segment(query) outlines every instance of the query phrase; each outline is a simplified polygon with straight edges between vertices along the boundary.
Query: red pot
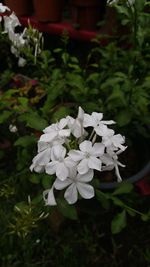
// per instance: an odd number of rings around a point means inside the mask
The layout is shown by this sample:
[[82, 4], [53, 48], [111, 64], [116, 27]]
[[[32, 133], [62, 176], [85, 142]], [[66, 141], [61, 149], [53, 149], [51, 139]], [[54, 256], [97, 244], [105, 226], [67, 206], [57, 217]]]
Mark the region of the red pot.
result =
[[63, 10], [64, 4], [64, 0], [33, 0], [34, 8], [35, 15], [38, 21], [45, 22], [57, 22], [61, 21], [62, 17]]
[[12, 10], [10, 11], [14, 11], [18, 17], [19, 16], [30, 15], [32, 12], [33, 11], [32, 2], [31, 0], [5, 0], [4, 2], [6, 6], [7, 6]]
[[79, 29], [88, 30], [95, 30], [99, 21], [101, 21], [105, 13], [106, 1], [107, 0], [70, 0], [71, 14], [72, 23], [78, 27]]

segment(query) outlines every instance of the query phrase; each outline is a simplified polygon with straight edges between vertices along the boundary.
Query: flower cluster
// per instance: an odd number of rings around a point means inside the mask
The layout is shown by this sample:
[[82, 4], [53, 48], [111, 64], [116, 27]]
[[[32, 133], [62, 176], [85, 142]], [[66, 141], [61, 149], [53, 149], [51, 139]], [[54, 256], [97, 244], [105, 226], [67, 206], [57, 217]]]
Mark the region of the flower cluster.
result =
[[[11, 14], [10, 11], [9, 7], [5, 6], [1, 3], [0, 4], [0, 13], [1, 13], [0, 17], [1, 29], [3, 24], [4, 30], [3, 28], [2, 34], [7, 34], [9, 39], [11, 43], [11, 47], [10, 49], [13, 55], [14, 54], [18, 59], [18, 66], [23, 68], [26, 64], [26, 60], [24, 50], [26, 49], [28, 54], [29, 54], [29, 50], [34, 56], [35, 62], [36, 60], [37, 55], [41, 53], [41, 47], [43, 40], [42, 34], [41, 32], [40, 34], [38, 30], [32, 28], [30, 24], [28, 28], [25, 27], [23, 31], [21, 32], [16, 32], [16, 27], [21, 26], [21, 24], [18, 18], [13, 11]], [[5, 12], [9, 12], [8, 14], [4, 14], [2, 13], [7, 13]]]
[[64, 197], [69, 204], [74, 204], [78, 198], [78, 193], [82, 198], [89, 199], [94, 197], [94, 187], [88, 183], [93, 180], [95, 170], [100, 172], [103, 171], [115, 169], [118, 182], [122, 181], [119, 171], [119, 166], [125, 167], [118, 160], [118, 155], [126, 149], [125, 142], [125, 138], [119, 134], [115, 134], [114, 130], [110, 129], [108, 126], [115, 123], [115, 122], [111, 120], [107, 121], [103, 120], [103, 114], [101, 113], [94, 112], [90, 115], [84, 112], [80, 106], [79, 108], [77, 118], [75, 118], [68, 116], [62, 119], [56, 123], [52, 124], [43, 130], [43, 133], [38, 141], [38, 154], [33, 159], [31, 167], [30, 165], [30, 170], [40, 173], [44, 172], [55, 177], [55, 179], [51, 189], [44, 191], [44, 198], [46, 205], [57, 205], [54, 195], [54, 190], [61, 190], [67, 188], [64, 194]]

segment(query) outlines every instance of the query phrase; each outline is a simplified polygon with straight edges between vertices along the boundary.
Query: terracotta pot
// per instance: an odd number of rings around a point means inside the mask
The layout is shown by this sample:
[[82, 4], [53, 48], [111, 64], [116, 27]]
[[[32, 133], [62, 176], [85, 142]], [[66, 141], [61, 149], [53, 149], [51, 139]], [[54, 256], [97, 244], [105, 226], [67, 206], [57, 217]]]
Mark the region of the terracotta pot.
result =
[[71, 13], [71, 17], [73, 25], [76, 25], [79, 29], [88, 30], [95, 30], [99, 21], [101, 21], [105, 13], [106, 1], [107, 0], [70, 0]]
[[34, 5], [34, 9], [35, 15], [38, 21], [45, 22], [57, 22], [61, 21], [62, 17], [63, 10], [64, 4], [64, 0], [33, 0]]
[[31, 14], [33, 10], [32, 1], [30, 0], [5, 0], [5, 4], [12, 10], [10, 11], [14, 11], [18, 17], [19, 16], [29, 15]]

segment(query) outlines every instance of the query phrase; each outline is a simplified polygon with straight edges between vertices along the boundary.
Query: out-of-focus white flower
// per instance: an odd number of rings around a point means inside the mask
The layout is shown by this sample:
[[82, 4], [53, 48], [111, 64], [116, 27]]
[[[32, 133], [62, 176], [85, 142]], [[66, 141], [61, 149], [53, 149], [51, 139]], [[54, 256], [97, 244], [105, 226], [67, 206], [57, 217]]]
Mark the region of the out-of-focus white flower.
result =
[[19, 67], [24, 67], [26, 64], [26, 59], [22, 58], [24, 57], [19, 57], [18, 64]]
[[13, 133], [16, 133], [18, 130], [16, 126], [17, 125], [13, 125], [11, 123], [9, 126], [9, 131]]
[[5, 16], [3, 17], [4, 21], [4, 32], [10, 33], [9, 32], [9, 31], [13, 31], [14, 33], [14, 31], [17, 26], [21, 26], [21, 24], [18, 18], [15, 14], [14, 11], [11, 15], [7, 16]]
[[0, 4], [0, 13], [3, 13], [7, 11], [10, 11], [10, 9], [6, 6], [1, 3]]

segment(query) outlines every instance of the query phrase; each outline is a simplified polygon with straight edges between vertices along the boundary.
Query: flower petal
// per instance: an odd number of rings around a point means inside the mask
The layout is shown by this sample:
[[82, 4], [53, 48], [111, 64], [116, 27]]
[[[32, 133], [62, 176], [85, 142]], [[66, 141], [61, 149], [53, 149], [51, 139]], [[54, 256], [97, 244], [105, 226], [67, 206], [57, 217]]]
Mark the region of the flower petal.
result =
[[92, 116], [94, 120], [98, 123], [100, 122], [103, 117], [103, 113], [93, 112], [92, 111]]
[[91, 127], [89, 126], [94, 127], [97, 125], [95, 125], [95, 121], [93, 119], [91, 115], [85, 113], [84, 115], [83, 126], [86, 127]]
[[69, 204], [73, 204], [77, 201], [78, 197], [77, 189], [75, 184], [74, 183], [70, 185], [65, 192], [64, 196], [66, 200]]
[[44, 134], [42, 135], [41, 136], [39, 141], [47, 142], [51, 142], [57, 135], [57, 134], [54, 130], [53, 132]]
[[104, 153], [104, 148], [105, 148], [104, 144], [100, 143], [95, 143], [93, 146], [92, 150], [92, 154], [98, 157], [99, 156], [103, 155]]
[[76, 179], [78, 182], [89, 182], [93, 179], [94, 173], [94, 172], [91, 168], [87, 173], [83, 174], [82, 175], [78, 173]]
[[87, 152], [85, 153], [89, 152], [90, 154], [92, 147], [92, 142], [87, 140], [84, 141], [79, 145], [80, 149], [82, 152]]
[[80, 174], [84, 174], [88, 172], [89, 170], [88, 161], [87, 157], [86, 159], [84, 159], [78, 164], [77, 169]]
[[33, 159], [33, 163], [37, 165], [45, 165], [49, 163], [51, 155], [51, 149], [49, 148], [37, 154]]
[[61, 190], [65, 188], [73, 182], [69, 179], [65, 179], [67, 180], [61, 181], [61, 180], [57, 178], [54, 183], [54, 188], [58, 190]]
[[90, 169], [94, 169], [100, 171], [101, 171], [101, 164], [102, 164], [101, 160], [95, 157], [93, 157], [91, 156], [88, 161], [88, 166]]
[[53, 162], [48, 163], [45, 168], [46, 173], [51, 175], [55, 173], [56, 171], [56, 167], [58, 163], [57, 161], [53, 161]]
[[67, 167], [65, 166], [64, 162], [61, 162], [57, 164], [56, 169], [56, 176], [62, 181], [64, 181], [69, 175], [69, 171]]
[[46, 205], [53, 206], [57, 205], [54, 195], [53, 189], [53, 185], [52, 188], [49, 190], [45, 190], [43, 193], [43, 197]]
[[68, 154], [70, 158], [74, 161], [81, 161], [79, 160], [83, 159], [84, 155], [81, 151], [77, 150], [70, 150]]
[[78, 182], [77, 184], [77, 188], [80, 195], [85, 199], [90, 199], [94, 197], [94, 195], [95, 195], [93, 186], [92, 186], [88, 184]]
[[66, 152], [66, 148], [61, 145], [56, 145], [52, 147], [51, 152], [51, 156], [52, 160], [55, 160], [53, 161], [57, 160], [64, 159]]

